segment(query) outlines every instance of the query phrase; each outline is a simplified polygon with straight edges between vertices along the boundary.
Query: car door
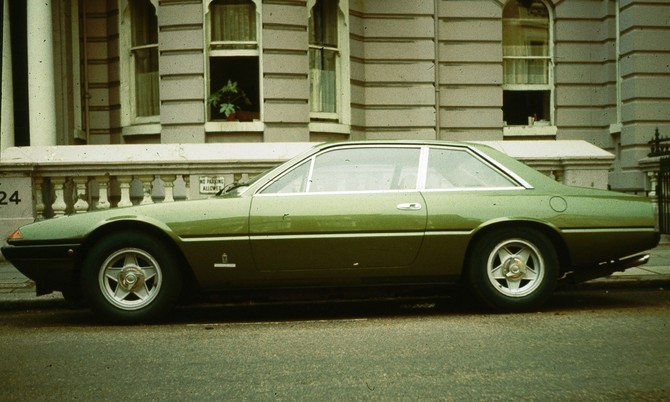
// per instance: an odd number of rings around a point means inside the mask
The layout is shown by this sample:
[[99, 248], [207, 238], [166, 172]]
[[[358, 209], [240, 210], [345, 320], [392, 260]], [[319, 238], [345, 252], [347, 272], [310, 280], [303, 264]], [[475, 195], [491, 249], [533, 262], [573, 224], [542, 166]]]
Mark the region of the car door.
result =
[[252, 251], [258, 269], [262, 271], [318, 271], [349, 270], [353, 276], [362, 269], [381, 268], [397, 269], [410, 266], [415, 260], [423, 239], [426, 222], [426, 213], [423, 198], [416, 188], [421, 150], [419, 146], [388, 146], [384, 147], [352, 146], [325, 151], [286, 171], [253, 196], [250, 215], [250, 231]]

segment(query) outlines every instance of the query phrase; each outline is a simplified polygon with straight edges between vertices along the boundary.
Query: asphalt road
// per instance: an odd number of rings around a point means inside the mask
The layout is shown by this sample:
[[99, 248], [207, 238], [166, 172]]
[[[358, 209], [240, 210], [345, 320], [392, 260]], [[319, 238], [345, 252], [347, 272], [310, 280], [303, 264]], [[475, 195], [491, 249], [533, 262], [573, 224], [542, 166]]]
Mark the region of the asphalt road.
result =
[[589, 289], [558, 292], [539, 313], [492, 315], [472, 309], [466, 303], [451, 299], [305, 304], [251, 305], [199, 305], [180, 308], [170, 320], [159, 325], [110, 326], [99, 323], [87, 310], [68, 309], [60, 300], [0, 305], [0, 401], [57, 400], [284, 400], [384, 400], [670, 400], [670, 291], [653, 287], [641, 289]]

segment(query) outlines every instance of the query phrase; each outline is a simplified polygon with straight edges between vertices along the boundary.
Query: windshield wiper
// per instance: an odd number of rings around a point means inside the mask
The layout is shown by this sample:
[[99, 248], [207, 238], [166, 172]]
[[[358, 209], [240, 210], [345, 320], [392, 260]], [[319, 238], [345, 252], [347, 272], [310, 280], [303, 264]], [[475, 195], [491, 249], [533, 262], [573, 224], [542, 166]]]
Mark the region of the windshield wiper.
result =
[[216, 193], [216, 197], [227, 193], [237, 188], [248, 186], [250, 184], [247, 182], [238, 182], [236, 183], [232, 183], [224, 187]]

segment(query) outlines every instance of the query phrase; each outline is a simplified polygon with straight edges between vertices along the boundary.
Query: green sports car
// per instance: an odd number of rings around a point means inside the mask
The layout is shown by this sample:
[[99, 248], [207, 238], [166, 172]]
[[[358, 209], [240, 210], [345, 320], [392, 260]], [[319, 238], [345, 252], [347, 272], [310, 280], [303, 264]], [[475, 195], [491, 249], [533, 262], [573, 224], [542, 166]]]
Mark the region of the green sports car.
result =
[[601, 190], [565, 186], [488, 146], [454, 142], [372, 141], [323, 144], [247, 182], [238, 184], [209, 199], [113, 209], [35, 222], [13, 232], [1, 253], [36, 284], [38, 295], [59, 289], [68, 298], [80, 297], [100, 315], [117, 322], [153, 321], [171, 311], [185, 291], [256, 292], [312, 290], [347, 289], [367, 290], [464, 282], [482, 304], [497, 311], [519, 311], [537, 308], [545, 301], [559, 279], [581, 282], [645, 263], [649, 256], [643, 253], [658, 244], [653, 204], [646, 198]]

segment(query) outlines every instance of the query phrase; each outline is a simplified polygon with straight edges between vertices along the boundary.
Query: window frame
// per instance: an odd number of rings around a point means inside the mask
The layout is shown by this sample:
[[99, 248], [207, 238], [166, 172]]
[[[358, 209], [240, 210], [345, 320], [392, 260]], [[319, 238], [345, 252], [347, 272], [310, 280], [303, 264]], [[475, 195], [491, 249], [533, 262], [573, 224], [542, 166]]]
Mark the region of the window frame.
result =
[[[526, 92], [533, 91], [541, 92], [545, 91], [549, 91], [549, 119], [546, 123], [541, 125], [531, 124], [517, 124], [511, 125], [504, 122], [503, 126], [505, 135], [555, 135], [557, 131], [555, 125], [555, 64], [554, 15], [553, 9], [549, 3], [545, 0], [534, 0], [543, 4], [547, 12], [547, 55], [529, 56], [505, 56], [505, 52], [504, 48], [506, 44], [504, 32], [505, 18], [502, 18], [503, 30], [502, 44], [503, 48], [502, 56], [503, 68], [503, 81], [502, 88], [503, 92], [510, 91]], [[519, 84], [507, 83], [504, 67], [506, 60], [539, 60], [546, 61], [547, 65], [547, 84]], [[508, 0], [502, 8], [503, 14], [505, 8], [515, 0]], [[503, 100], [503, 108], [505, 107]]]
[[336, 112], [312, 112], [311, 107], [311, 90], [309, 96], [310, 131], [326, 131], [347, 132], [351, 117], [350, 104], [350, 81], [349, 40], [349, 0], [337, 0], [337, 36], [338, 42], [337, 47], [327, 46], [320, 46], [309, 43], [309, 28], [312, 11], [318, 0], [307, 0], [307, 20], [308, 38], [307, 61], [308, 76], [310, 87], [312, 83], [312, 77], [310, 65], [311, 53], [314, 49], [322, 49], [326, 51], [336, 52], [336, 69], [335, 73], [336, 79]]
[[[205, 132], [223, 132], [230, 131], [234, 127], [234, 131], [238, 132], [249, 131], [263, 131], [263, 126], [264, 103], [263, 99], [262, 42], [262, 0], [248, 0], [255, 5], [256, 23], [256, 42], [245, 41], [241, 42], [231, 41], [212, 41], [212, 14], [210, 8], [210, 4], [215, 0], [206, 0], [203, 9], [205, 25], [204, 34], [205, 47], [204, 58], [204, 63], [206, 71], [206, 76], [204, 92], [205, 96], [204, 101], [205, 115]], [[230, 58], [241, 57], [255, 57], [258, 62], [258, 74], [257, 78], [259, 91], [258, 95], [259, 103], [258, 107], [259, 119], [247, 122], [237, 121], [229, 121], [218, 119], [212, 121], [211, 108], [206, 99], [211, 95], [211, 79], [212, 75], [211, 66], [211, 58]], [[213, 45], [235, 44], [246, 45], [255, 44], [255, 49], [214, 49]]]
[[[160, 76], [159, 79], [159, 95], [158, 114], [149, 116], [137, 116], [136, 96], [135, 51], [138, 50], [159, 48], [159, 38], [155, 44], [136, 46], [132, 46], [132, 17], [130, 0], [119, 0], [120, 19], [119, 39], [120, 43], [120, 77], [121, 117], [121, 122], [123, 134], [152, 134], [160, 132]], [[148, 0], [154, 8], [157, 19], [159, 10], [158, 0]], [[160, 53], [159, 56], [159, 70], [160, 72]], [[122, 84], [127, 82], [127, 86]]]

